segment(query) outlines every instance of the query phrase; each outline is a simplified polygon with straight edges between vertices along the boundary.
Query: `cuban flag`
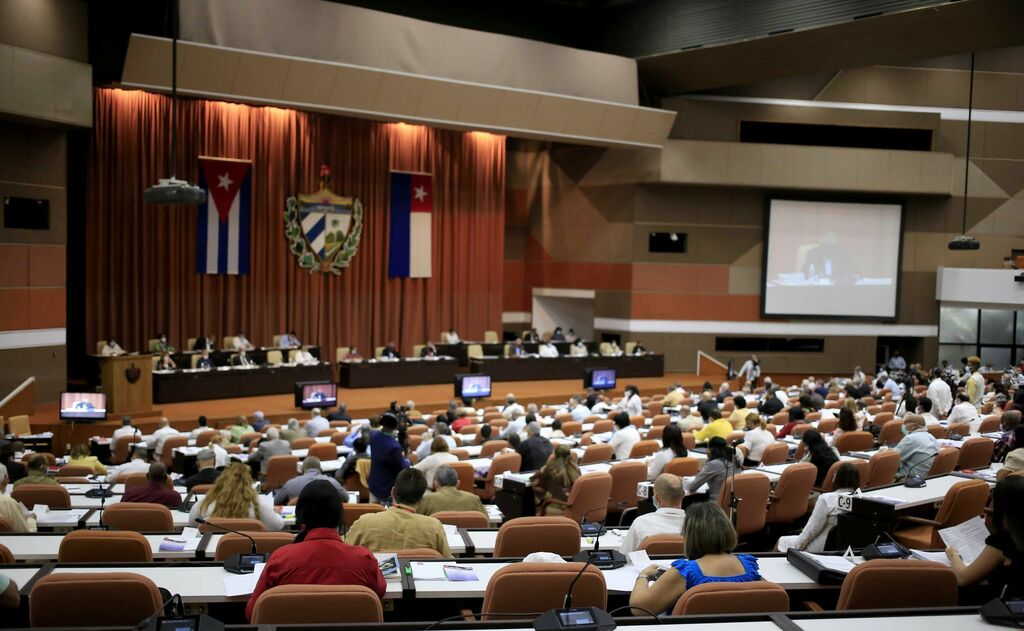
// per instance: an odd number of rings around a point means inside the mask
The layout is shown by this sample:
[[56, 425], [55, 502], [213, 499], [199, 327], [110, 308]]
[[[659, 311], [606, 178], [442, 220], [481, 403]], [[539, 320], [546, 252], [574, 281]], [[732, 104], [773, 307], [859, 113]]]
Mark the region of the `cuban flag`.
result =
[[389, 271], [389, 277], [427, 278], [432, 276], [431, 240], [433, 203], [432, 174], [426, 174], [391, 171], [390, 200]]
[[207, 201], [197, 207], [197, 246], [196, 255], [197, 273], [245, 275], [249, 273], [250, 261], [252, 178], [252, 162], [232, 159], [199, 157], [200, 171], [198, 185], [207, 191]]

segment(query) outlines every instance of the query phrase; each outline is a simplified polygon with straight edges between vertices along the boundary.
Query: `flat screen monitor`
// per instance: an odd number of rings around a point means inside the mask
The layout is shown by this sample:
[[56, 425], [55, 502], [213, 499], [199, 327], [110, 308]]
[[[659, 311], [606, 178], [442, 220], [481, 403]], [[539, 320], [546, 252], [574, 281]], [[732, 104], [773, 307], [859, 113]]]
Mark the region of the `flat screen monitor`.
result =
[[59, 415], [61, 419], [78, 420], [105, 420], [107, 408], [106, 401], [106, 395], [102, 393], [63, 392], [60, 398], [60, 411]]
[[306, 409], [334, 407], [337, 403], [337, 385], [328, 381], [315, 381], [311, 382], [295, 382], [295, 407]]
[[464, 399], [474, 399], [487, 398], [491, 396], [491, 376], [482, 374], [458, 374], [455, 378], [455, 396]]
[[615, 369], [591, 368], [586, 370], [584, 377], [584, 388], [592, 388], [596, 390], [605, 390], [614, 389], [616, 385], [616, 373]]

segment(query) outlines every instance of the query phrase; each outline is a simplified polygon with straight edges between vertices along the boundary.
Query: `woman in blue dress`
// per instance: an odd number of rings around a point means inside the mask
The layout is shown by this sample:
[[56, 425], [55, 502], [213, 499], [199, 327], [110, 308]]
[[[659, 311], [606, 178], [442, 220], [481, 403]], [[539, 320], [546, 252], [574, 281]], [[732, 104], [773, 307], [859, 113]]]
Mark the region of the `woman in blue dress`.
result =
[[699, 502], [687, 507], [684, 525], [685, 549], [686, 557], [672, 562], [671, 567], [658, 577], [659, 566], [653, 563], [640, 572], [630, 597], [630, 605], [634, 607], [634, 615], [641, 615], [645, 610], [657, 614], [669, 611], [686, 590], [705, 583], [714, 582], [749, 582], [761, 580], [756, 557], [748, 554], [731, 554], [737, 544], [736, 532], [727, 516], [717, 503]]

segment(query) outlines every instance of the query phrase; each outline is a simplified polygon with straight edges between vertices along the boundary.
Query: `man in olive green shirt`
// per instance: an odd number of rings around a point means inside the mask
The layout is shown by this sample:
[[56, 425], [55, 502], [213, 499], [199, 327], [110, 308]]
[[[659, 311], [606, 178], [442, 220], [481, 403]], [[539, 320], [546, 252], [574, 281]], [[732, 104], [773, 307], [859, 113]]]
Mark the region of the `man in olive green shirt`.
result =
[[244, 434], [255, 432], [255, 430], [248, 422], [245, 416], [240, 416], [234, 425], [230, 429], [231, 443], [241, 443], [241, 438]]
[[57, 485], [58, 483], [56, 479], [47, 475], [47, 469], [48, 463], [46, 458], [41, 455], [36, 455], [31, 457], [27, 464], [27, 475], [14, 483], [12, 488], [17, 488], [22, 485], [39, 484]]
[[476, 511], [487, 515], [479, 497], [475, 494], [464, 491], [457, 488], [459, 479], [456, 471], [447, 465], [442, 465], [435, 471], [434, 480], [434, 492], [424, 496], [417, 506], [417, 513], [424, 515], [430, 515], [443, 511]]
[[293, 443], [296, 439], [306, 437], [305, 433], [302, 431], [298, 420], [294, 418], [291, 418], [285, 427], [281, 429], [280, 434], [281, 439], [289, 442], [289, 444]]
[[415, 510], [426, 490], [426, 481], [423, 472], [413, 468], [408, 468], [399, 473], [392, 490], [393, 505], [385, 511], [361, 515], [351, 527], [345, 537], [345, 543], [367, 547], [371, 552], [393, 551], [416, 548], [427, 548], [436, 550], [446, 557], [452, 557], [442, 523], [435, 518], [419, 514]]

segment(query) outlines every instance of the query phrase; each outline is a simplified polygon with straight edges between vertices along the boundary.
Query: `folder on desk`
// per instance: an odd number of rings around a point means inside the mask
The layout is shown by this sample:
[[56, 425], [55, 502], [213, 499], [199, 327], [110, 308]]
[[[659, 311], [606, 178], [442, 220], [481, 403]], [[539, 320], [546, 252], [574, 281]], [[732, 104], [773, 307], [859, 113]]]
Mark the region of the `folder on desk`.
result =
[[833, 556], [813, 554], [798, 550], [790, 549], [787, 553], [787, 559], [789, 563], [798, 569], [812, 580], [821, 585], [837, 585], [842, 583], [846, 575], [854, 566], [846, 559], [840, 556]]

